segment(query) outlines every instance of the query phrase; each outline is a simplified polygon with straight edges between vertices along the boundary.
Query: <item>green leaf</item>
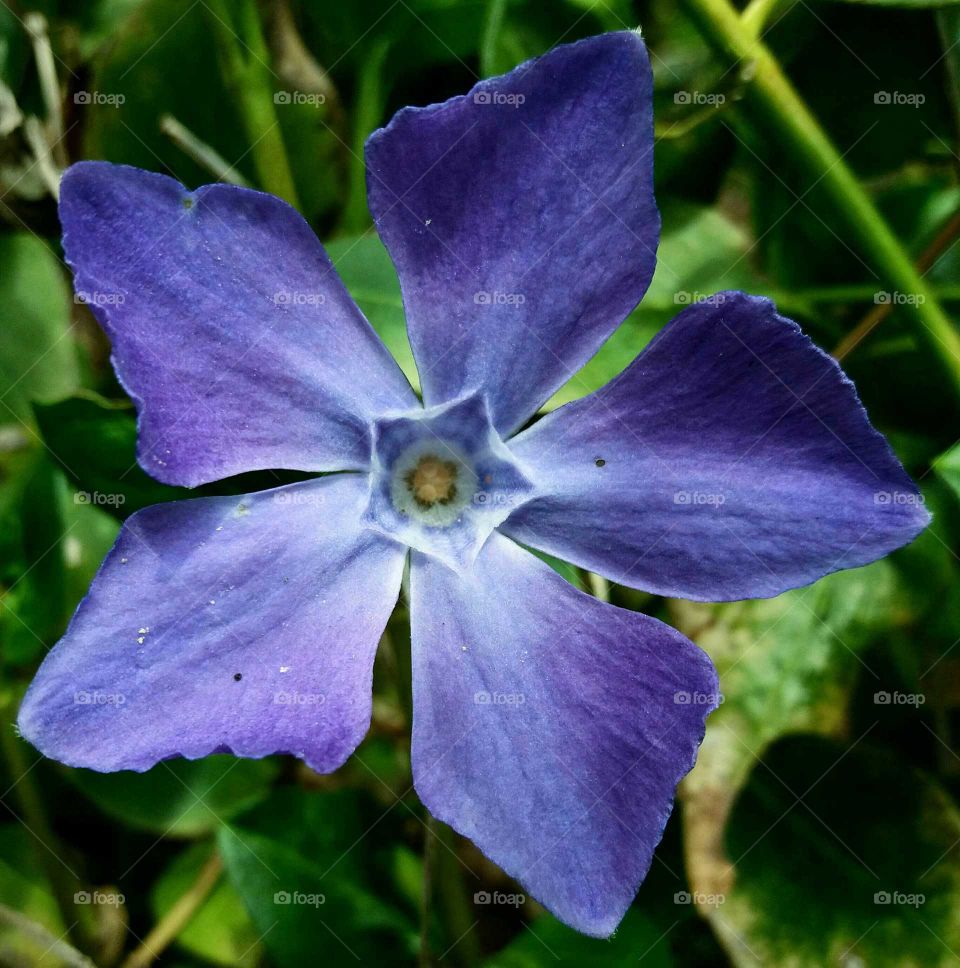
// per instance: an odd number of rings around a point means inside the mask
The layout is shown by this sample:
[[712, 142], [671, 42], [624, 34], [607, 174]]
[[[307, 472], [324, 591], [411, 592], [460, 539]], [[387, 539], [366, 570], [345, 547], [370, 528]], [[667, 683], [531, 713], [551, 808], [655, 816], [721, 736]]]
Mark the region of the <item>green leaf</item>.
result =
[[[259, 933], [254, 926], [238, 893], [226, 878], [221, 877], [209, 895], [177, 937], [177, 943], [192, 954], [215, 964], [251, 968], [262, 961], [262, 946], [259, 942]], [[178, 855], [154, 884], [151, 896], [151, 906], [155, 920], [161, 919], [194, 883], [201, 869], [211, 856], [214, 848], [213, 843], [198, 843], [187, 848]]]
[[919, 9], [938, 8], [955, 6], [959, 0], [843, 0], [847, 3], [858, 5], [902, 8], [907, 9]]
[[64, 517], [67, 495], [62, 475], [46, 460], [38, 460], [25, 484], [21, 497], [19, 522], [21, 573], [13, 580], [11, 602], [4, 601], [3, 634], [6, 645], [5, 658], [14, 664], [26, 663], [49, 647], [60, 633], [68, 608], [66, 581], [65, 539], [66, 531]]
[[398, 909], [385, 901], [382, 881], [369, 886], [361, 880], [360, 853], [365, 831], [360, 825], [355, 798], [346, 794], [305, 796], [302, 791], [286, 791], [219, 832], [217, 841], [231, 881], [241, 896], [273, 960], [281, 968], [309, 963], [321, 944], [326, 965], [355, 965], [358, 959], [374, 962], [388, 950], [408, 959], [413, 958], [417, 944], [416, 931]]
[[3, 338], [0, 342], [0, 425], [27, 421], [30, 415], [30, 400], [53, 400], [73, 391], [78, 384], [79, 372], [75, 346], [71, 337], [69, 292], [59, 261], [48, 244], [28, 232], [0, 235], [0, 325]]
[[52, 404], [35, 406], [36, 420], [45, 444], [59, 460], [79, 492], [78, 500], [123, 518], [145, 506], [190, 495], [188, 490], [159, 483], [142, 470], [136, 460], [136, 419], [132, 404], [113, 403], [89, 392]]
[[710, 896], [728, 893], [736, 874], [723, 848], [723, 832], [735, 797], [767, 745], [786, 733], [806, 730], [841, 736], [851, 687], [862, 666], [861, 654], [877, 636], [912, 618], [889, 559], [862, 568], [834, 573], [813, 585], [764, 600], [711, 605], [671, 602], [672, 617], [679, 630], [696, 641], [709, 654], [718, 668], [723, 702], [708, 720], [705, 739], [696, 765], [682, 786], [684, 833], [688, 843], [688, 873], [693, 890]]
[[935, 463], [935, 468], [940, 477], [947, 483], [956, 495], [960, 498], [960, 444], [957, 444], [940, 456]]
[[736, 887], [708, 915], [737, 965], [802, 968], [853, 963], [888, 968], [915, 968], [955, 965], [960, 939], [960, 855], [953, 849], [960, 838], [960, 815], [950, 797], [931, 779], [907, 767], [887, 752], [870, 748], [869, 740], [839, 742], [818, 737], [798, 736], [782, 740], [769, 750], [750, 778], [732, 813], [727, 840], [729, 852], [737, 861]]
[[[54, 898], [47, 889], [45, 876], [35, 848], [35, 841], [25, 826], [19, 823], [5, 823], [0, 826], [0, 902], [51, 932], [53, 937], [61, 937], [66, 931]], [[48, 946], [28, 938], [5, 923], [0, 923], [0, 948], [6, 956], [4, 961], [13, 964], [41, 964]]]
[[664, 932], [638, 910], [631, 908], [610, 940], [596, 940], [580, 934], [548, 915], [541, 916], [531, 924], [510, 944], [485, 962], [486, 968], [538, 968], [553, 963], [599, 966], [626, 966], [641, 963], [647, 968], [669, 968], [673, 963], [668, 940], [664, 936]]
[[240, 759], [225, 755], [212, 755], [199, 760], [176, 759], [163, 762], [142, 774], [127, 771], [105, 774], [84, 770], [71, 770], [65, 775], [105, 813], [135, 828], [173, 837], [194, 837], [213, 830], [237, 814], [265, 798], [279, 769], [279, 763], [273, 759], [255, 760]]
[[[210, 25], [214, 14], [191, 0], [145, 0], [114, 27], [113, 42], [104, 46], [93, 62], [93, 73], [87, 90], [115, 96], [112, 101], [95, 101], [88, 105], [84, 156], [105, 158], [154, 170], [167, 169], [190, 187], [216, 180], [210, 171], [199, 166], [160, 131], [160, 120], [169, 113], [255, 184], [253, 139], [249, 138], [242, 123], [241, 99], [227, 88], [214, 55], [215, 41]], [[327, 125], [330, 105], [293, 97], [293, 88], [276, 73], [282, 68], [262, 64], [262, 56], [254, 57], [242, 40], [237, 44], [256, 69], [268, 73], [279, 97], [273, 105], [284, 143], [291, 148], [291, 167], [305, 218], [318, 219], [336, 200], [339, 188], [338, 168], [333, 157], [340, 147]], [[184, 56], [184, 51], [202, 51], [204, 56]]]
[[723, 289], [744, 289], [756, 291], [755, 278], [746, 259], [750, 242], [746, 234], [715, 209], [670, 199], [660, 199], [663, 228], [654, 277], [641, 303], [587, 364], [553, 395], [544, 408], [549, 410], [599, 389], [628, 366], [658, 331], [684, 308]]
[[413, 387], [419, 391], [419, 381], [413, 356], [408, 339], [399, 282], [390, 256], [374, 231], [359, 235], [339, 238], [326, 244], [329, 256], [348, 289], [404, 372]]
[[32, 452], [0, 466], [0, 559], [5, 566], [0, 573], [0, 587], [5, 585], [0, 610], [0, 661], [15, 666], [31, 666], [60, 636], [116, 535], [117, 523], [94, 507], [78, 503], [61, 474], [44, 455]]

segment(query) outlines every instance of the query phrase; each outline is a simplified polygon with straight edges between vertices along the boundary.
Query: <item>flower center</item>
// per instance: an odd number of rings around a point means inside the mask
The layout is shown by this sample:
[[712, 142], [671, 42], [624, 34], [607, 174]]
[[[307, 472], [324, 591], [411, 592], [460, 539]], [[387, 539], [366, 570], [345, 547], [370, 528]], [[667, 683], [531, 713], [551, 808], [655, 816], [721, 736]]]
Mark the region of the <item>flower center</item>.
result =
[[428, 454], [420, 458], [415, 468], [408, 472], [405, 481], [416, 503], [425, 509], [437, 504], [449, 504], [457, 495], [457, 467], [455, 462], [442, 459], [436, 456]]
[[477, 482], [470, 458], [458, 447], [445, 441], [440, 443], [434, 438], [416, 441], [399, 456], [391, 468], [390, 499], [393, 506], [404, 518], [415, 521], [430, 528], [447, 528], [457, 521], [471, 501], [477, 488]]
[[448, 403], [380, 417], [373, 424], [369, 499], [362, 520], [368, 528], [460, 570], [471, 565], [490, 534], [520, 505], [531, 498], [534, 488], [493, 426], [484, 396], [473, 394]]

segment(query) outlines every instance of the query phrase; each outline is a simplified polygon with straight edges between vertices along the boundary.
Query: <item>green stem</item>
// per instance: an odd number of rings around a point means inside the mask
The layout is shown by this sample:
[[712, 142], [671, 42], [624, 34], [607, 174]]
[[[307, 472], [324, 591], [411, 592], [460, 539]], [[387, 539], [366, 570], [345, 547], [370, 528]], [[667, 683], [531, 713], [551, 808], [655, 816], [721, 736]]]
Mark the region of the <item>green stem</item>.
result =
[[161, 953], [179, 936], [206, 901], [217, 884], [223, 872], [223, 864], [220, 854], [215, 850], [202, 867], [193, 883], [178, 899], [124, 962], [122, 968], [146, 968], [159, 958]]
[[764, 32], [777, 9], [784, 4], [784, 0], [750, 0], [743, 12], [741, 18], [744, 26], [756, 37], [760, 37]]
[[490, 77], [495, 73], [497, 64], [497, 45], [503, 24], [506, 7], [506, 0], [488, 0], [484, 24], [479, 51], [480, 71], [482, 77]]
[[0, 904], [0, 925], [7, 926], [38, 945], [42, 946], [46, 954], [53, 955], [58, 962], [71, 968], [96, 968], [94, 962], [65, 942], [48, 931], [45, 927], [6, 905]]
[[420, 941], [418, 960], [419, 968], [427, 968], [431, 965], [430, 936], [432, 913], [433, 889], [433, 869], [436, 862], [437, 845], [436, 840], [436, 820], [427, 812], [423, 854]]
[[250, 151], [259, 182], [263, 189], [282, 198], [295, 207], [300, 205], [276, 110], [269, 53], [260, 22], [256, 0], [235, 0], [231, 5], [224, 0], [208, 0], [206, 7], [215, 42], [219, 66], [227, 87], [237, 103], [250, 145]]
[[353, 135], [350, 156], [348, 199], [342, 221], [341, 230], [347, 233], [356, 233], [366, 229], [370, 222], [367, 199], [364, 146], [368, 137], [381, 121], [385, 103], [386, 90], [383, 81], [384, 66], [391, 47], [389, 38], [380, 38], [370, 46], [361, 70], [353, 115]]
[[470, 965], [480, 964], [481, 959], [479, 936], [476, 930], [477, 915], [473, 903], [473, 896], [480, 882], [476, 876], [471, 877], [459, 858], [458, 849], [458, 835], [445, 824], [435, 821], [433, 829], [437, 842], [434, 848], [433, 869], [434, 891], [441, 911], [446, 932], [444, 943], [447, 949], [442, 958], [444, 964], [449, 962]]
[[728, 0], [686, 0], [688, 7], [709, 39], [719, 48], [736, 59], [749, 62], [752, 81], [747, 90], [747, 97], [814, 182], [828, 193], [839, 215], [858, 238], [864, 252], [890, 291], [915, 296], [904, 308], [915, 325], [919, 335], [938, 360], [956, 392], [960, 395], [960, 336], [926, 283], [844, 160], [784, 74], [772, 53], [755, 38]]

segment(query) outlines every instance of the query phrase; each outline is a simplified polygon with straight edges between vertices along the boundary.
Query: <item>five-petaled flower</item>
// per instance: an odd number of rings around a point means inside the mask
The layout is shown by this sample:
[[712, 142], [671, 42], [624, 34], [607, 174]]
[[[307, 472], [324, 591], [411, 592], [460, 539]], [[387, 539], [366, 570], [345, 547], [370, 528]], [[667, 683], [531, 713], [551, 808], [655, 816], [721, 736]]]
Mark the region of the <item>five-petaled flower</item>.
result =
[[[660, 221], [653, 194], [652, 80], [644, 43], [627, 31], [562, 47], [438, 106], [403, 110], [367, 143], [370, 209], [400, 278], [423, 404], [342, 285], [320, 244], [299, 215], [275, 197], [218, 183], [190, 193], [170, 177], [103, 163], [77, 163], [63, 177], [61, 204], [64, 244], [77, 289], [123, 296], [90, 306], [112, 339], [116, 372], [139, 410], [139, 461], [162, 482], [193, 486], [244, 471], [273, 468], [335, 473], [244, 497], [208, 497], [147, 508], [128, 519], [64, 637], [43, 664], [20, 710], [19, 728], [42, 752], [67, 764], [102, 770], [144, 770], [171, 756], [294, 754], [322, 773], [342, 765], [369, 728], [373, 656], [409, 565], [414, 707], [412, 766], [416, 788], [429, 811], [469, 838], [565, 922], [591, 935], [612, 933], [649, 868], [680, 781], [693, 764], [707, 715], [720, 698], [709, 658], [677, 632], [651, 617], [600, 602], [570, 586], [529, 547], [655, 594], [714, 601], [769, 596], [877, 558], [912, 539], [929, 520], [913, 484], [867, 417], [841, 369], [765, 300], [733, 291], [689, 306], [610, 384], [531, 423], [531, 417], [638, 304], [653, 274]], [[79, 692], [124, 696], [122, 703], [76, 703]], [[276, 703], [280, 693], [323, 697], [320, 703]]]

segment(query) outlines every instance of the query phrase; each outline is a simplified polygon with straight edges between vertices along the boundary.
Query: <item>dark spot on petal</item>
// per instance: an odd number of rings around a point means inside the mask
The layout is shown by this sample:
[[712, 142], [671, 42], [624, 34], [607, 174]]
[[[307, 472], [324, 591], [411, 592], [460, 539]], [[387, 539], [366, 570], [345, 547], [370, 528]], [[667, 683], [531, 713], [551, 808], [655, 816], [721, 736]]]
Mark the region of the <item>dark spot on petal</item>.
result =
[[234, 681], [238, 682], [242, 680], [242, 673], [238, 672], [233, 675]]
[[194, 206], [194, 201], [193, 197], [189, 196], [185, 196], [182, 201], [183, 208], [190, 211]]
[[595, 461], [595, 465], [599, 468], [605, 466], [606, 461], [602, 458], [597, 458]]

